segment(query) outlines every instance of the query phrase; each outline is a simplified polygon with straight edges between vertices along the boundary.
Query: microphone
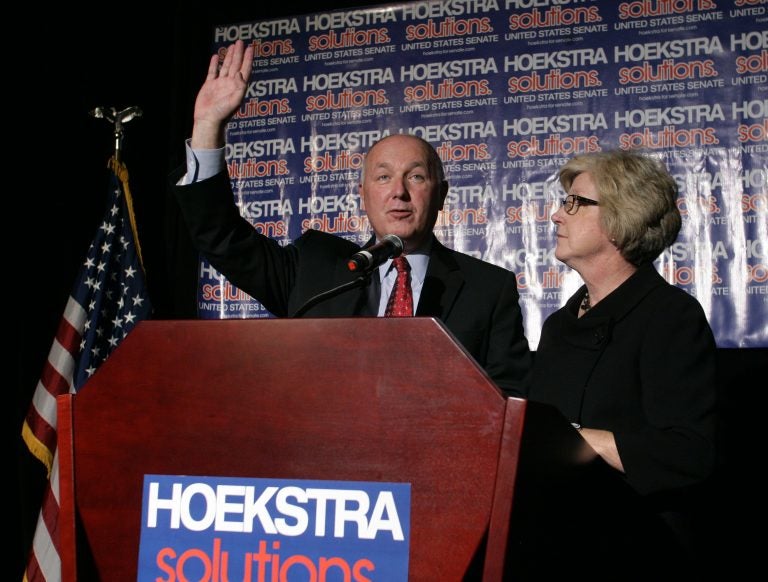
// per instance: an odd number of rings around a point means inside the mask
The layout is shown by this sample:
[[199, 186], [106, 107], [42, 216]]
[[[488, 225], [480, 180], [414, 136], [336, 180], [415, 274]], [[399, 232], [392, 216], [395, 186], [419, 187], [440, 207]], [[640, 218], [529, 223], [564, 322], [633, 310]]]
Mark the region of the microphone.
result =
[[348, 262], [348, 267], [350, 271], [365, 271], [375, 269], [389, 259], [398, 257], [402, 254], [404, 247], [402, 240], [396, 235], [390, 234], [383, 237], [382, 240], [369, 247], [362, 249], [354, 254], [350, 258]]
[[293, 318], [302, 317], [308, 310], [324, 300], [334, 297], [353, 288], [370, 284], [372, 270], [384, 263], [387, 259], [397, 257], [402, 254], [404, 247], [403, 241], [397, 235], [389, 234], [376, 244], [361, 250], [351, 256], [348, 262], [348, 269], [353, 272], [359, 271], [361, 273], [352, 280], [312, 297], [307, 301], [294, 313]]

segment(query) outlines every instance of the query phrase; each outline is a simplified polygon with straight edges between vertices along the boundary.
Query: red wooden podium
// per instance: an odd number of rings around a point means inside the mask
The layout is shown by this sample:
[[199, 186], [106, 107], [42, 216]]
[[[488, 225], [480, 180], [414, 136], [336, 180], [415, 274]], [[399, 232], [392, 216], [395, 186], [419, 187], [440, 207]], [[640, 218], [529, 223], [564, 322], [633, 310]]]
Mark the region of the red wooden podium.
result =
[[484, 552], [483, 580], [502, 580], [513, 496], [520, 483], [518, 468], [524, 431], [547, 424], [531, 418], [550, 418], [542, 453], [567, 464], [591, 462], [595, 455], [559, 416], [522, 399], [507, 399], [438, 321], [429, 318], [291, 319], [141, 322], [77, 395], [59, 398], [59, 438], [63, 580], [75, 580], [86, 571], [103, 580], [135, 580], [141, 525], [142, 486], [144, 474], [188, 475], [402, 482], [411, 484], [410, 581], [461, 581], [475, 555]]

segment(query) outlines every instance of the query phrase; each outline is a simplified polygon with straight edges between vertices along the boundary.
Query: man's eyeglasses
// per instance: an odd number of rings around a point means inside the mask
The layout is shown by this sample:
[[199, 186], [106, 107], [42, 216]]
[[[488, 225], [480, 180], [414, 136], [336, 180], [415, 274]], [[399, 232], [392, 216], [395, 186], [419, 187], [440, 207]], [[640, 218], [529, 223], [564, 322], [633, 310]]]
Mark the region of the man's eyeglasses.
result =
[[576, 195], [571, 194], [566, 196], [562, 201], [563, 208], [566, 213], [570, 215], [576, 214], [580, 206], [590, 206], [588, 205], [598, 206], [600, 202], [591, 199]]

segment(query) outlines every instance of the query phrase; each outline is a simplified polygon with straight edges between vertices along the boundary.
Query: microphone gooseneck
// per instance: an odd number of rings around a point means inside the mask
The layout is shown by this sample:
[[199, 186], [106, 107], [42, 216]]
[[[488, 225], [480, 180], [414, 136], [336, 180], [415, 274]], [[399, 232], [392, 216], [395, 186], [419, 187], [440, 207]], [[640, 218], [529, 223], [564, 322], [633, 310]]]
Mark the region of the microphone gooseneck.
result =
[[309, 309], [322, 302], [354, 288], [359, 287], [364, 287], [370, 283], [372, 271], [365, 271], [358, 275], [352, 280], [333, 288], [318, 294], [312, 297], [308, 300], [293, 314], [292, 318], [297, 318], [303, 316]]

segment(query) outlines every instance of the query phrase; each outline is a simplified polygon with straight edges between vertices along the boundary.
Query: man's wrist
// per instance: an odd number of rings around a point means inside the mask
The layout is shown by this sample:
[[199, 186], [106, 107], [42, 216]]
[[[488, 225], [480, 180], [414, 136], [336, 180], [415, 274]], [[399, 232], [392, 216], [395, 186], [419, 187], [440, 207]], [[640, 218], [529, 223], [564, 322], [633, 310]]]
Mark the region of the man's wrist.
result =
[[225, 144], [224, 131], [224, 124], [220, 122], [214, 122], [206, 120], [195, 120], [193, 127], [191, 142], [191, 147], [196, 150], [210, 150], [222, 148]]

